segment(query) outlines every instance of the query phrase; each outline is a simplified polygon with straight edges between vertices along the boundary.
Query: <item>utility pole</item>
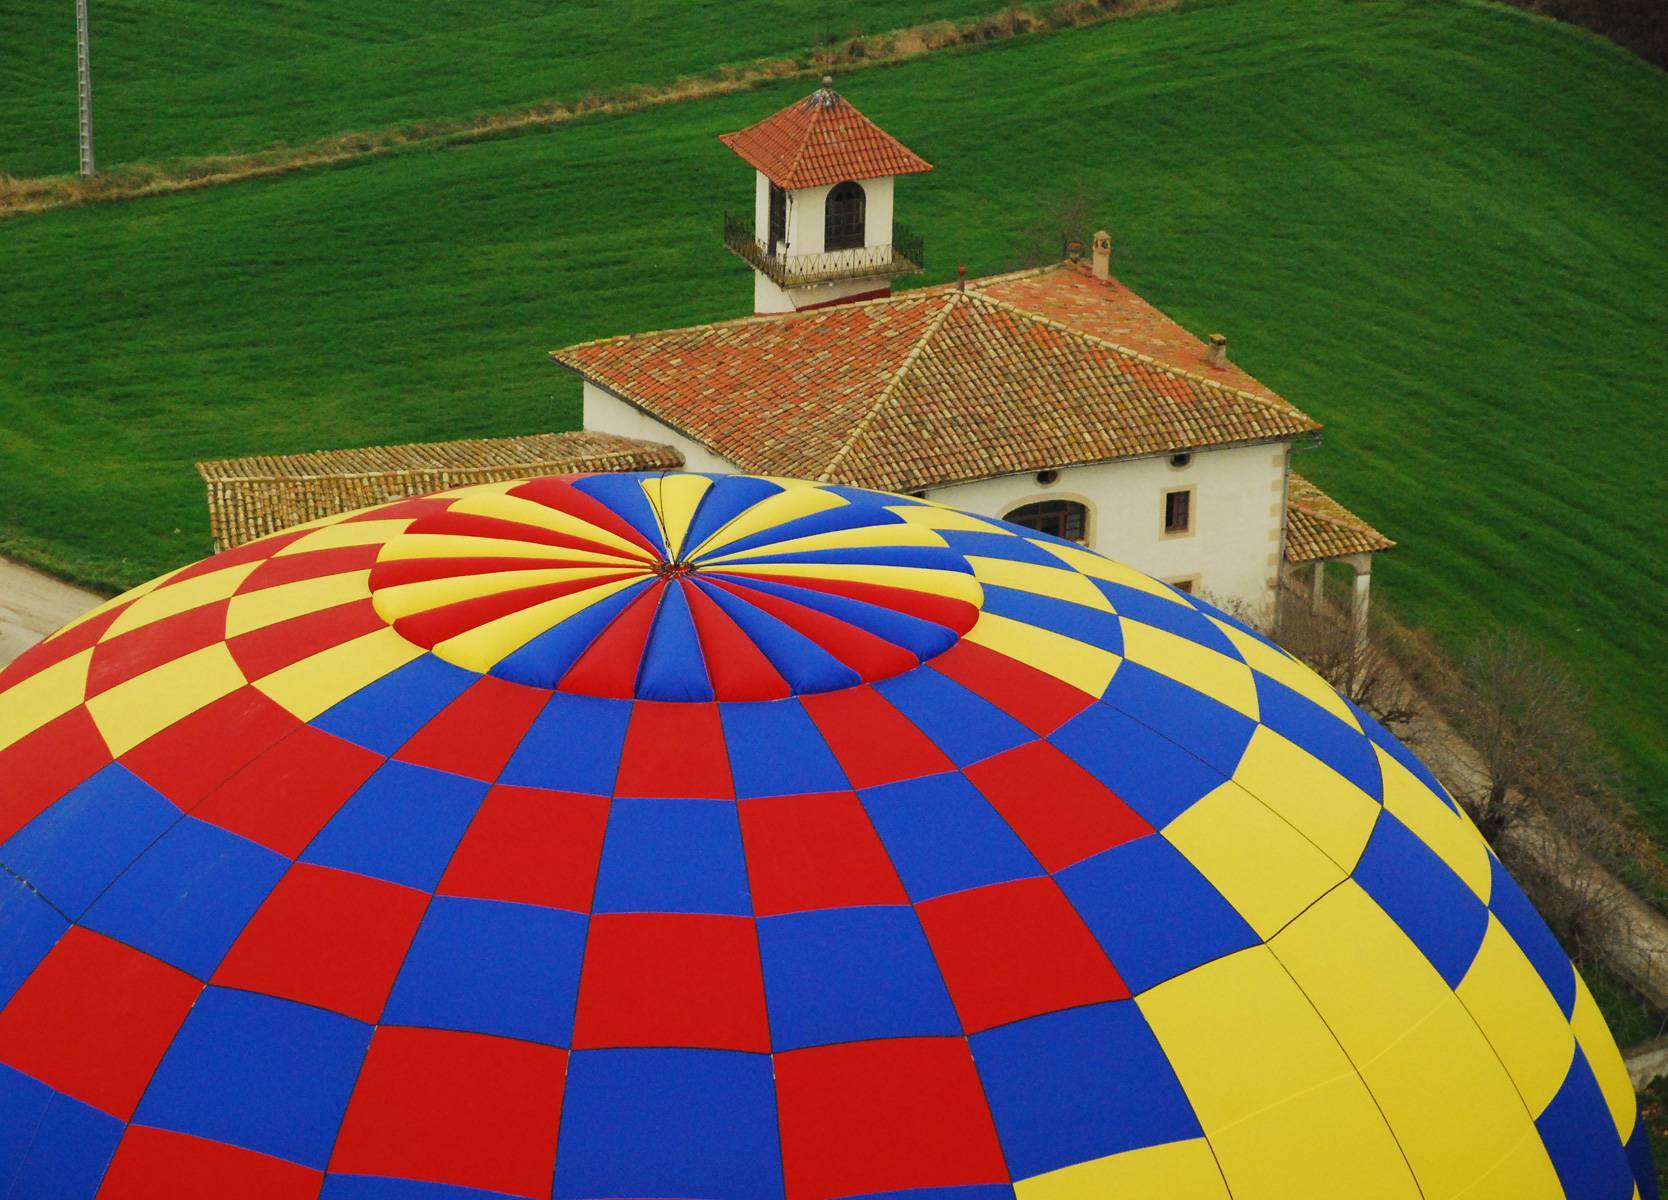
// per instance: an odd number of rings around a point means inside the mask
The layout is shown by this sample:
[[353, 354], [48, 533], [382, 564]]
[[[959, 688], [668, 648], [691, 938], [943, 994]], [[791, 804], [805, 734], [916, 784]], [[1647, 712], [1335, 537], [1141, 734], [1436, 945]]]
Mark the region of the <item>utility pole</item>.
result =
[[89, 55], [89, 34], [87, 0], [76, 0], [78, 89], [79, 93], [79, 174], [84, 179], [96, 174], [91, 104], [91, 89]]

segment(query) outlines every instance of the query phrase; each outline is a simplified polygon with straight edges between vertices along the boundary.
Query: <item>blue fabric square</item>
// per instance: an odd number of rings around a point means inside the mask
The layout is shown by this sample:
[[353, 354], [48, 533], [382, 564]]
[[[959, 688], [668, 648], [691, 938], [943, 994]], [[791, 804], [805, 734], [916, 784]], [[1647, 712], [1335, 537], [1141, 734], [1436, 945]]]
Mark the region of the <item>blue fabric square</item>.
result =
[[332, 1174], [326, 1178], [318, 1200], [507, 1200], [504, 1193], [453, 1185], [375, 1176]]
[[1576, 997], [1576, 984], [1573, 966], [1549, 927], [1498, 859], [1491, 856], [1491, 888], [1488, 906], [1523, 952], [1557, 1001], [1566, 1018], [1572, 1015]]
[[[1050, 736], [1049, 740], [1117, 795], [1153, 827], [1160, 829], [1224, 781], [1223, 774], [1134, 718], [1105, 704], [1092, 704]], [[1113, 682], [1134, 666], [1127, 661], [1120, 666]]]
[[722, 703], [719, 707], [737, 797], [743, 799], [767, 796], [817, 793], [849, 790], [849, 782], [823, 738], [797, 697], [764, 702]]
[[884, 844], [912, 901], [917, 902], [943, 894], [1043, 874], [1041, 866], [993, 806], [959, 773], [945, 773], [869, 788], [860, 793], [861, 800]]
[[[13, 875], [0, 872], [0, 1010], [4, 1007], [68, 928], [68, 922], [37, 893]], [[0, 1188], [0, 1196], [7, 1194]]]
[[738, 915], [751, 914], [737, 807], [731, 801], [627, 798], [613, 801], [602, 853], [595, 902], [596, 912], [686, 912]]
[[1133, 1000], [1120, 1000], [1025, 1019], [972, 1036], [969, 1041], [1009, 1168], [1015, 1177], [1025, 1177], [1136, 1148], [1202, 1136], [1202, 1130], [1165, 1055]]
[[1633, 1130], [1625, 1146], [1626, 1153], [1641, 1200], [1659, 1200], [1657, 1176], [1648, 1133], [1641, 1114], [1636, 1116]]
[[1179, 750], [1203, 761], [1223, 776], [1233, 775], [1258, 725], [1251, 718], [1191, 688], [1137, 663], [1126, 661], [1119, 666], [1103, 697], [1104, 704], [1129, 716], [1173, 744], [1172, 756]]
[[1371, 742], [1358, 731], [1312, 701], [1280, 683], [1260, 674], [1255, 674], [1261, 722], [1323, 762], [1377, 801], [1383, 798], [1382, 772]]
[[1430, 770], [1378, 722], [1358, 706], [1346, 699], [1346, 703], [1369, 739], [1393, 758], [1411, 773], [1451, 809], [1458, 812], [1456, 803]]
[[436, 896], [430, 904], [400, 972], [382, 1018], [383, 1023], [432, 1027], [518, 1038], [563, 1047], [569, 1046], [588, 918], [578, 913], [499, 901]]
[[1581, 1048], [1577, 1047], [1568, 1073], [1557, 1094], [1535, 1122], [1566, 1196], [1583, 1200], [1631, 1200], [1635, 1175], [1609, 1114], [1602, 1092]]
[[571, 1056], [566, 1083], [554, 1191], [558, 1200], [586, 1200], [603, 1197], [704, 1196], [740, 1200], [779, 1200], [783, 1189], [771, 1056], [705, 1049], [615, 1049], [577, 1051]]
[[488, 784], [429, 768], [393, 761], [383, 764], [338, 811], [303, 854], [303, 861], [349, 870], [426, 891], [433, 891], [488, 789]]
[[913, 908], [880, 906], [820, 910], [760, 918], [759, 940], [773, 1043], [777, 1051], [841, 1042], [881, 1038], [960, 1034], [961, 1027], [928, 942]]
[[1122, 656], [1124, 645], [1122, 625], [1117, 615], [1111, 612], [1018, 589], [986, 584], [983, 607], [985, 611], [1055, 632]]
[[210, 986], [204, 990], [162, 1061], [134, 1116], [134, 1122], [213, 1139], [323, 1169], [326, 1165], [371, 1036], [370, 1026], [343, 1016], [287, 1000]]
[[1259, 943], [1260, 939], [1239, 914], [1185, 858], [1159, 834], [1150, 834], [1097, 854], [1058, 873], [1056, 879], [1134, 995], [1205, 962]]
[[632, 707], [630, 700], [602, 698], [554, 693], [521, 742], [499, 778], [502, 783], [605, 796], [612, 794]]
[[391, 755], [410, 740], [412, 736], [477, 680], [480, 676], [426, 653], [344, 699], [311, 722], [314, 727], [384, 755]]
[[0, 1064], [0, 1197], [34, 1200], [92, 1200], [121, 1137], [124, 1123], [5, 1066]]
[[876, 683], [876, 689], [946, 754], [957, 767], [963, 767], [1036, 739], [1028, 728], [984, 698], [930, 667], [923, 667]]
[[1189, 602], [1178, 603], [1142, 590], [1104, 580], [1097, 580], [1093, 583], [1110, 602], [1119, 615], [1171, 633], [1219, 652], [1232, 659], [1241, 660], [1241, 654], [1228, 637]]
[[993, 530], [988, 533], [964, 530], [939, 530], [939, 535], [951, 549], [963, 555], [1004, 559], [1058, 568], [1063, 565], [1060, 558], [1032, 542], [1030, 539], [1059, 543], [1080, 551], [1082, 547], [1045, 534], [999, 521], [993, 521]]
[[1470, 888], [1426, 845], [1388, 811], [1380, 813], [1353, 877], [1427, 957], [1450, 987], [1457, 987], [1467, 972], [1487, 932], [1488, 910]]
[[101, 893], [182, 814], [172, 803], [121, 765], [113, 763], [69, 791], [0, 846], [0, 864], [35, 888], [60, 911], [71, 918], [79, 918]]
[[289, 860], [273, 851], [207, 823], [186, 816], [171, 828], [93, 905], [83, 922], [90, 927], [142, 950], [204, 981], [209, 977], [289, 865]]

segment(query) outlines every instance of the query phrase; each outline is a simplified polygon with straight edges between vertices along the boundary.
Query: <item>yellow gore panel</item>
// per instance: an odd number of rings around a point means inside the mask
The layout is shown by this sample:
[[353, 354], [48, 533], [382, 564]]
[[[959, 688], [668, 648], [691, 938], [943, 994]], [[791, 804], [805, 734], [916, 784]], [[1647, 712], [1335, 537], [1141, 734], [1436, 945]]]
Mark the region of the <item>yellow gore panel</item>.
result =
[[1053, 1171], [1015, 1183], [1016, 1200], [1158, 1200], [1232, 1200], [1207, 1142], [1201, 1137], [1132, 1150]]
[[1233, 780], [1276, 812], [1319, 847], [1346, 872], [1354, 870], [1381, 810], [1379, 804], [1332, 768], [1266, 726], [1257, 727], [1234, 773]]
[[1538, 1117], [1557, 1093], [1573, 1060], [1576, 1037], [1539, 975], [1496, 917], [1490, 913], [1486, 935], [1476, 957], [1456, 991], [1506, 1067], [1532, 1116]]

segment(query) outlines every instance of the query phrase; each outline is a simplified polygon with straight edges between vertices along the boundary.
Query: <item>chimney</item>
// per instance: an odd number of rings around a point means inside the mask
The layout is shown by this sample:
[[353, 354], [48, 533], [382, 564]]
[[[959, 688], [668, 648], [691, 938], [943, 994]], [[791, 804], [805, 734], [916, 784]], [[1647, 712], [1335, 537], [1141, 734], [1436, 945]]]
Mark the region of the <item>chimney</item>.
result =
[[958, 265], [957, 272], [958, 276], [957, 283], [957, 290], [960, 292], [965, 292], [966, 284], [966, 269], [965, 265]]
[[1069, 261], [1075, 263], [1080, 261], [1082, 257], [1083, 245], [1080, 240], [1066, 239], [1063, 246], [1064, 257]]
[[1214, 333], [1208, 337], [1209, 346], [1206, 358], [1207, 364], [1211, 367], [1217, 369], [1223, 368], [1228, 364], [1227, 351], [1227, 340], [1224, 334]]
[[1106, 230], [1099, 230], [1093, 236], [1092, 270], [1094, 277], [1103, 280], [1110, 280], [1111, 236]]

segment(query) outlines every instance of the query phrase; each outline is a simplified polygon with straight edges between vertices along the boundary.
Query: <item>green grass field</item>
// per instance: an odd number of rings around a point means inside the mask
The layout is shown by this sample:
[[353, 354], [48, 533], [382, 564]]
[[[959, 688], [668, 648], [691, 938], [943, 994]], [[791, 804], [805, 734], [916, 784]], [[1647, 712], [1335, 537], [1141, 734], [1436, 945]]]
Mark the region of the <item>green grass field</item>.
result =
[[[1597, 695], [1604, 727], [1627, 760], [1654, 830], [1668, 835], [1668, 500], [1659, 447], [1668, 433], [1668, 239], [1668, 76], [1589, 36], [1502, 10], [1466, 4], [1264, 2], [1207, 5], [843, 76], [845, 93], [939, 167], [900, 186], [901, 217], [925, 232], [936, 278], [1001, 269], [1052, 194], [1087, 190], [1116, 237], [1118, 273], [1194, 330], [1224, 330], [1239, 361], [1328, 424], [1325, 447], [1297, 465], [1402, 543], [1379, 567], [1377, 593], [1450, 640], [1496, 624], [1522, 627], [1572, 663]], [[97, 584], [129, 584], [206, 550], [206, 515], [192, 460], [223, 455], [570, 427], [577, 418], [577, 383], [543, 363], [545, 349], [582, 338], [741, 314], [751, 306], [748, 276], [718, 245], [719, 210], [748, 203], [751, 176], [713, 138], [803, 94], [805, 82], [440, 150], [413, 150], [356, 166], [129, 204], [64, 210], [0, 224], [7, 315], [0, 332], [0, 550]], [[156, 112], [136, 145], [246, 136], [210, 115], [176, 131]], [[766, 49], [757, 32], [726, 21], [722, 47], [689, 39], [680, 53], [730, 61]], [[291, 62], [321, 63], [322, 27], [293, 35]], [[460, 75], [434, 81], [439, 106], [477, 95]], [[247, 48], [223, 68], [249, 78], [258, 56]], [[348, 125], [392, 117], [390, 107], [341, 117]], [[259, 136], [292, 136], [271, 111]]]

